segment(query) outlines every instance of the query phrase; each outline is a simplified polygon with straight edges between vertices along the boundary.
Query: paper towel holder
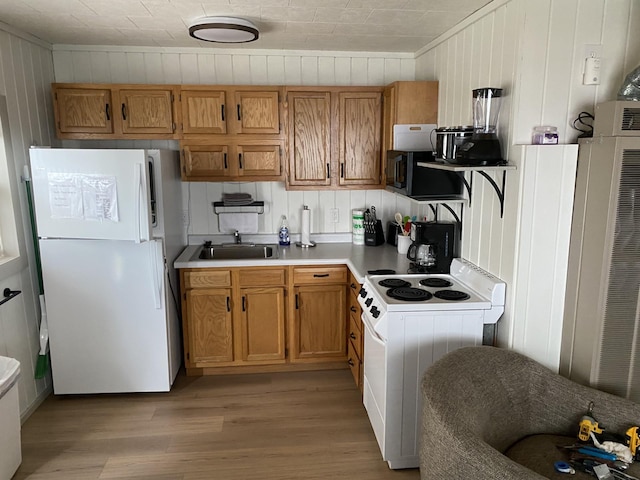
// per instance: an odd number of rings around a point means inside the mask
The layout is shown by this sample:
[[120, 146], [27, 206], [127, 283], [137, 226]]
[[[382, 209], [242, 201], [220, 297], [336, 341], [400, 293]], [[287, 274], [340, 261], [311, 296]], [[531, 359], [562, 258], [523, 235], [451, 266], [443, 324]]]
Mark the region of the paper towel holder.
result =
[[[315, 247], [316, 243], [315, 242], [308, 239], [308, 243], [303, 243], [302, 240], [303, 240], [305, 236], [303, 232], [301, 232], [301, 240], [300, 242], [296, 242], [296, 246], [299, 247], [304, 248]], [[307, 205], [303, 205], [303, 213], [305, 212], [309, 215], [309, 208]], [[302, 226], [304, 229], [304, 219], [302, 222]], [[308, 219], [308, 215], [307, 216]]]
[[265, 210], [264, 207], [264, 201], [254, 201], [245, 205], [227, 205], [223, 202], [219, 201], [212, 202], [214, 214], [227, 213], [252, 213], [263, 214]]

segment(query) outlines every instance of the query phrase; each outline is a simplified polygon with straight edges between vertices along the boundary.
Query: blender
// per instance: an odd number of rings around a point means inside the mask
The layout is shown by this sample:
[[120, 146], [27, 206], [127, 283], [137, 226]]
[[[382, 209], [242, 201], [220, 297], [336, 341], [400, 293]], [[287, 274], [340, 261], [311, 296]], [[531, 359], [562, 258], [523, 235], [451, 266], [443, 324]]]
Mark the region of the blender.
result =
[[502, 89], [498, 88], [488, 87], [473, 90], [473, 115], [474, 131], [470, 139], [457, 150], [455, 162], [459, 164], [475, 166], [482, 166], [501, 165], [507, 163], [502, 159], [500, 143], [496, 131], [502, 94]]

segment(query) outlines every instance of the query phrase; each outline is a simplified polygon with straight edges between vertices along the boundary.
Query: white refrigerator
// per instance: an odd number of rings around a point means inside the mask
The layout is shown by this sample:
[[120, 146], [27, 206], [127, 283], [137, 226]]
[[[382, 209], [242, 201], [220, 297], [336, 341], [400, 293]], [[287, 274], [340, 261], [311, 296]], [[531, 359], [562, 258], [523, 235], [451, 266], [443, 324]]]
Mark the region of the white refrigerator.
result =
[[77, 394], [169, 391], [181, 363], [177, 278], [172, 265], [183, 247], [181, 188], [177, 153], [163, 150], [121, 149], [116, 150], [32, 148], [29, 153], [49, 331], [54, 394]]

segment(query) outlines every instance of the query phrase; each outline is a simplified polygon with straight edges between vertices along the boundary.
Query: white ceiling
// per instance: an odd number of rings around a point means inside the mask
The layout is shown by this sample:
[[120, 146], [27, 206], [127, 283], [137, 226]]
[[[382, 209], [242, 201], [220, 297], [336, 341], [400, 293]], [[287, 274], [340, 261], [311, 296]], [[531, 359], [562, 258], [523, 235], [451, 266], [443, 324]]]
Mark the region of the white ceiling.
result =
[[188, 27], [195, 19], [206, 16], [236, 16], [252, 21], [261, 31], [259, 40], [235, 48], [415, 52], [492, 0], [0, 0], [0, 21], [10, 25], [52, 44], [227, 48], [228, 44], [214, 44], [195, 40], [188, 36]]

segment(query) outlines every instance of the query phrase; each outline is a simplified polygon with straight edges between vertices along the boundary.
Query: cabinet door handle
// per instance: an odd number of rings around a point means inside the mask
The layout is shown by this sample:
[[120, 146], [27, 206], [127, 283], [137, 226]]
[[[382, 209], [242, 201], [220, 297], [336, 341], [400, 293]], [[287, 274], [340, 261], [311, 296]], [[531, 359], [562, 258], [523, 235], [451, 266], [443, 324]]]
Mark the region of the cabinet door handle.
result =
[[327, 277], [330, 275], [327, 273], [323, 274], [313, 274], [314, 278], [320, 278]]
[[298, 309], [299, 309], [299, 297], [297, 293], [295, 296], [295, 308]]
[[107, 104], [105, 104], [105, 108], [106, 120], [110, 120], [110, 106], [107, 102]]
[[341, 163], [341, 170], [340, 177], [343, 178], [344, 178], [344, 163]]
[[225, 171], [228, 167], [227, 158], [227, 153], [224, 153], [223, 155], [224, 167]]
[[351, 306], [350, 309], [352, 312], [356, 313], [357, 311], [356, 307], [355, 306]]
[[245, 302], [246, 297], [244, 295], [242, 298], [242, 310], [243, 312], [246, 311]]
[[241, 108], [240, 104], [237, 104], [237, 117], [238, 121], [241, 121]]
[[327, 165], [327, 178], [330, 178], [330, 165], [329, 163], [325, 164]]
[[239, 168], [241, 169], [243, 168], [242, 161], [242, 153], [240, 153], [238, 154], [239, 164]]
[[355, 290], [357, 288], [355, 284], [353, 283], [351, 283], [350, 285], [350, 289], [351, 288]]
[[226, 297], [227, 311], [229, 312], [231, 311], [230, 306], [230, 297], [228, 296]]
[[224, 123], [225, 119], [225, 108], [224, 104], [222, 105], [221, 106], [221, 119]]
[[349, 358], [347, 363], [352, 367], [355, 365], [353, 360], [350, 358]]
[[126, 120], [126, 105], [123, 103], [122, 102], [121, 109], [123, 120]]
[[349, 335], [351, 339], [355, 340], [356, 339], [356, 335], [352, 332], [350, 332], [350, 335]]

